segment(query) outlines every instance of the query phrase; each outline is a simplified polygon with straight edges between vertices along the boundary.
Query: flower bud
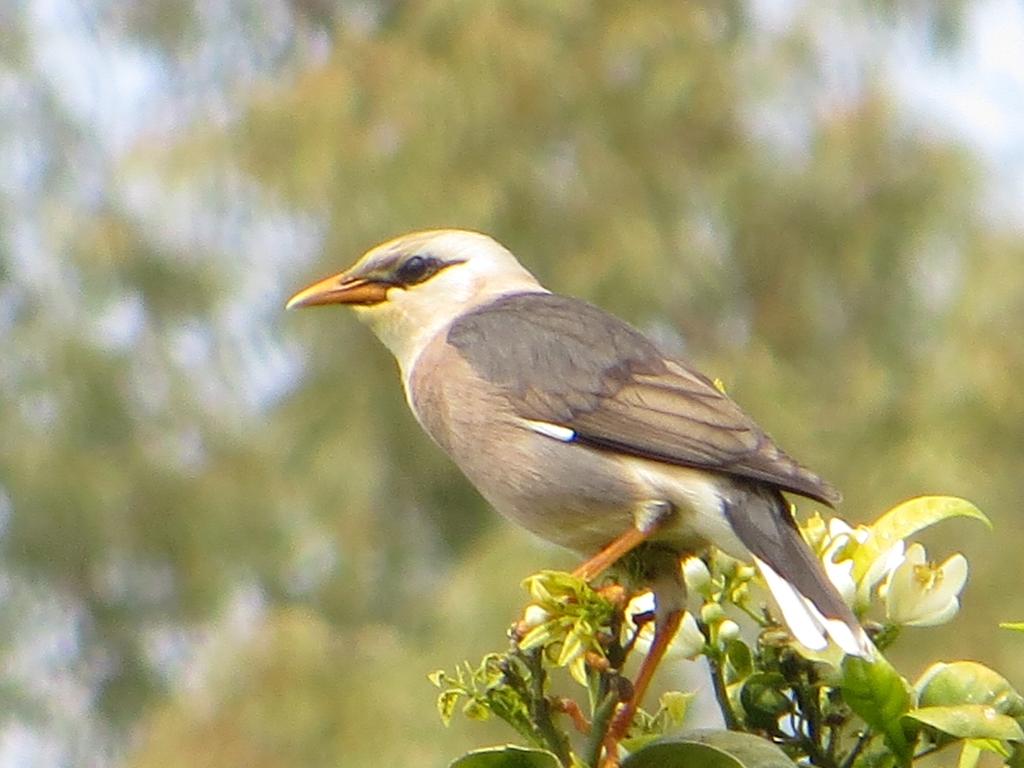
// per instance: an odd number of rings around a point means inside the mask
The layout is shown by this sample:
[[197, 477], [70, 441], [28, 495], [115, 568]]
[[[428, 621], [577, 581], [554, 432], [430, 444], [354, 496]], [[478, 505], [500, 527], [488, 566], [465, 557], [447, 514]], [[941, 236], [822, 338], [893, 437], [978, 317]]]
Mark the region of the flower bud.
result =
[[736, 580], [742, 582], [748, 582], [754, 578], [757, 573], [756, 569], [752, 566], [746, 565], [741, 565], [736, 569], [735, 578]]
[[683, 573], [686, 586], [690, 592], [705, 596], [709, 595], [712, 582], [711, 574], [705, 563], [699, 557], [689, 557], [683, 563]]
[[725, 616], [723, 609], [720, 605], [713, 603], [709, 603], [701, 606], [701, 619], [707, 625], [712, 626], [723, 620]]
[[725, 643], [729, 642], [738, 638], [740, 634], [740, 629], [736, 622], [726, 618], [718, 627], [718, 637], [720, 642]]
[[528, 631], [548, 621], [551, 617], [550, 613], [538, 604], [534, 603], [528, 605], [525, 610], [519, 626]]

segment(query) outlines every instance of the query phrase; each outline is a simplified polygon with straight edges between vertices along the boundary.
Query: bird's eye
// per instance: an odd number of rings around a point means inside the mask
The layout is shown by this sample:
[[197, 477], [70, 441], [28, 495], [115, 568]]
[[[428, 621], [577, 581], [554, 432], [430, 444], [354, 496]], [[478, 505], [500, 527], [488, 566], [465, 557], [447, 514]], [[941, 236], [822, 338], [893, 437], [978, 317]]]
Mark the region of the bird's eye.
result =
[[397, 269], [395, 273], [396, 281], [402, 285], [411, 285], [421, 282], [434, 274], [440, 268], [440, 263], [436, 258], [419, 255], [414, 255], [403, 262]]

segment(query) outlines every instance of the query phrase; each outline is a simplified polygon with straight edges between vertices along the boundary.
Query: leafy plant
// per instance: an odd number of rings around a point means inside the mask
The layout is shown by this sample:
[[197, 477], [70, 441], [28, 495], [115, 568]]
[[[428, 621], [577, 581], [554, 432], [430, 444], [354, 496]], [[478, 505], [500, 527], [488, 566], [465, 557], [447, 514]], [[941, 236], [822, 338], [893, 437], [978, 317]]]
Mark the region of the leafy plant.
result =
[[[958, 516], [989, 522], [972, 504], [952, 497], [921, 497], [899, 504], [871, 525], [853, 528], [838, 519], [811, 518], [802, 530], [830, 577], [867, 627], [879, 652], [870, 660], [844, 656], [837, 647], [815, 652], [797, 643], [764, 605], [761, 580], [753, 566], [717, 552], [680, 564], [692, 599], [700, 598], [700, 610], [686, 613], [668, 656], [705, 659], [726, 730], [679, 733], [693, 695], [679, 692], [664, 693], [653, 712], [639, 710], [617, 754], [606, 754], [604, 738], [616, 709], [630, 696], [631, 685], [622, 672], [627, 657], [651, 641], [650, 593], [631, 594], [613, 578], [596, 588], [567, 573], [544, 571], [523, 582], [532, 600], [511, 632], [507, 651], [487, 655], [479, 665], [463, 664], [452, 673], [436, 672], [430, 678], [441, 690], [437, 706], [446, 724], [459, 708], [470, 719], [499, 717], [530, 743], [528, 747], [501, 747], [470, 753], [452, 764], [461, 768], [570, 768], [670, 766], [708, 767], [809, 765], [824, 768], [885, 768], [909, 765], [941, 750], [959, 749], [959, 767], [974, 768], [983, 752], [995, 753], [1011, 766], [1024, 765], [1024, 700], [1004, 677], [979, 662], [936, 662], [912, 684], [887, 661], [883, 652], [899, 640], [904, 626], [933, 626], [947, 621], [956, 613], [969, 566], [959, 553], [938, 565], [929, 562], [922, 547], [905, 539], [929, 525]], [[554, 676], [561, 667], [585, 692], [577, 699], [555, 691]], [[741, 630], [741, 623], [754, 625], [753, 637]]]

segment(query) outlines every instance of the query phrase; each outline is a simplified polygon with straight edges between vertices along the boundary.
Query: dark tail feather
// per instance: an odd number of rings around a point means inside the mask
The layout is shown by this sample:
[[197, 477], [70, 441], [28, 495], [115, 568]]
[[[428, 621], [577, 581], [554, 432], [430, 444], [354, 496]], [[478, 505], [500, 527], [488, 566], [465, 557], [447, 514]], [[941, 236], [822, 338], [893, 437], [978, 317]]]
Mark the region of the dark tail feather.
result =
[[725, 503], [724, 514], [740, 540], [751, 552], [783, 614], [784, 619], [798, 641], [813, 649], [825, 648], [829, 636], [847, 653], [869, 659], [874, 656], [874, 646], [852, 612], [825, 573], [823, 567], [801, 536], [784, 498], [776, 489], [754, 485], [739, 497]]

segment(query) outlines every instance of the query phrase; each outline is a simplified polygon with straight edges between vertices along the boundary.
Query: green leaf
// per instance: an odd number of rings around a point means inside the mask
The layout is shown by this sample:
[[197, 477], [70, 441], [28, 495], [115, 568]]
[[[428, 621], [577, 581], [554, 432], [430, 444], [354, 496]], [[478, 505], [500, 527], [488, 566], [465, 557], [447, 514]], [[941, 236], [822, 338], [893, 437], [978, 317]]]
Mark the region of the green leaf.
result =
[[885, 513], [870, 526], [871, 535], [868, 540], [853, 547], [852, 556], [854, 566], [853, 577], [858, 581], [866, 576], [873, 564], [896, 544], [915, 532], [948, 518], [963, 517], [978, 519], [991, 528], [991, 524], [987, 517], [971, 503], [958, 497], [938, 496], [922, 496], [905, 501]]
[[921, 496], [903, 502], [882, 515], [871, 527], [882, 551], [916, 532], [943, 520], [955, 517], [964, 517], [979, 520], [991, 529], [992, 525], [987, 516], [971, 503], [961, 498], [949, 496]]
[[857, 768], [895, 768], [909, 765], [908, 758], [897, 758], [890, 748], [879, 740], [871, 742], [857, 757], [853, 765]]
[[445, 726], [449, 726], [453, 714], [461, 693], [455, 690], [447, 690], [438, 695], [437, 702], [437, 708], [441, 719]]
[[584, 652], [584, 645], [579, 635], [575, 632], [570, 632], [564, 640], [556, 663], [557, 666], [564, 666], [570, 663]]
[[778, 672], [760, 672], [752, 675], [742, 684], [739, 695], [739, 702], [744, 715], [744, 721], [750, 726], [757, 728], [772, 729], [777, 723], [778, 719], [792, 710], [792, 700], [782, 691], [787, 686], [785, 678]]
[[642, 710], [638, 711], [633, 733], [639, 734], [620, 742], [628, 752], [634, 752], [650, 743], [661, 739], [665, 733], [676, 730], [684, 721], [691, 704], [697, 693], [686, 693], [678, 691], [667, 691], [660, 697], [658, 710], [652, 715]]
[[907, 758], [910, 753], [910, 747], [902, 730], [900, 718], [910, 709], [911, 697], [906, 682], [884, 658], [880, 656], [870, 662], [858, 657], [848, 656], [842, 664], [843, 676], [841, 687], [844, 698], [853, 711], [875, 730], [885, 735], [887, 744], [901, 758]]
[[[650, 744], [631, 754], [623, 763], [622, 768], [746, 768], [744, 764], [723, 750], [701, 743], [684, 741], [669, 743], [659, 741]], [[793, 764], [789, 763], [787, 768], [791, 768]]]
[[501, 747], [491, 747], [473, 751], [456, 760], [450, 764], [449, 768], [560, 768], [557, 758], [551, 752], [508, 745]]
[[696, 695], [695, 693], [686, 693], [679, 691], [667, 691], [659, 698], [660, 709], [665, 712], [670, 724], [680, 724], [685, 718], [690, 706]]
[[676, 736], [662, 739], [647, 745], [628, 756], [622, 763], [622, 768], [794, 768], [795, 764], [775, 745], [754, 735], [739, 732], [699, 730]]
[[1014, 631], [1020, 632], [1024, 632], [1024, 622], [1003, 622], [999, 624], [1000, 628], [1008, 629]]
[[588, 687], [589, 683], [589, 679], [587, 669], [586, 657], [580, 654], [570, 663], [568, 668], [571, 676], [578, 684], [584, 687]]
[[1005, 765], [1009, 768], [1024, 768], [1024, 744], [1018, 743], [1014, 743], [1012, 746], [1012, 753], [1006, 760]]
[[968, 704], [979, 704], [992, 706], [998, 713], [1016, 717], [1024, 714], [1024, 700], [1003, 676], [982, 664], [969, 661], [958, 661], [949, 663], [936, 663], [927, 669], [915, 685], [918, 695], [919, 707], [954, 706]]
[[549, 622], [537, 626], [528, 631], [527, 634], [518, 641], [518, 645], [521, 650], [528, 651], [543, 646], [549, 642], [552, 638], [551, 623]]
[[983, 739], [995, 739], [1007, 741], [1024, 741], [1024, 735], [1019, 724], [1011, 717], [998, 713], [992, 706], [973, 704], [954, 706], [937, 706], [917, 708], [905, 714], [903, 718], [908, 718], [958, 738]]
[[726, 650], [726, 679], [728, 683], [739, 682], [749, 676], [753, 671], [753, 658], [749, 648], [743, 641], [735, 640], [728, 643]]
[[490, 711], [484, 702], [475, 698], [470, 698], [463, 707], [462, 712], [468, 719], [478, 721], [487, 721], [490, 717]]

